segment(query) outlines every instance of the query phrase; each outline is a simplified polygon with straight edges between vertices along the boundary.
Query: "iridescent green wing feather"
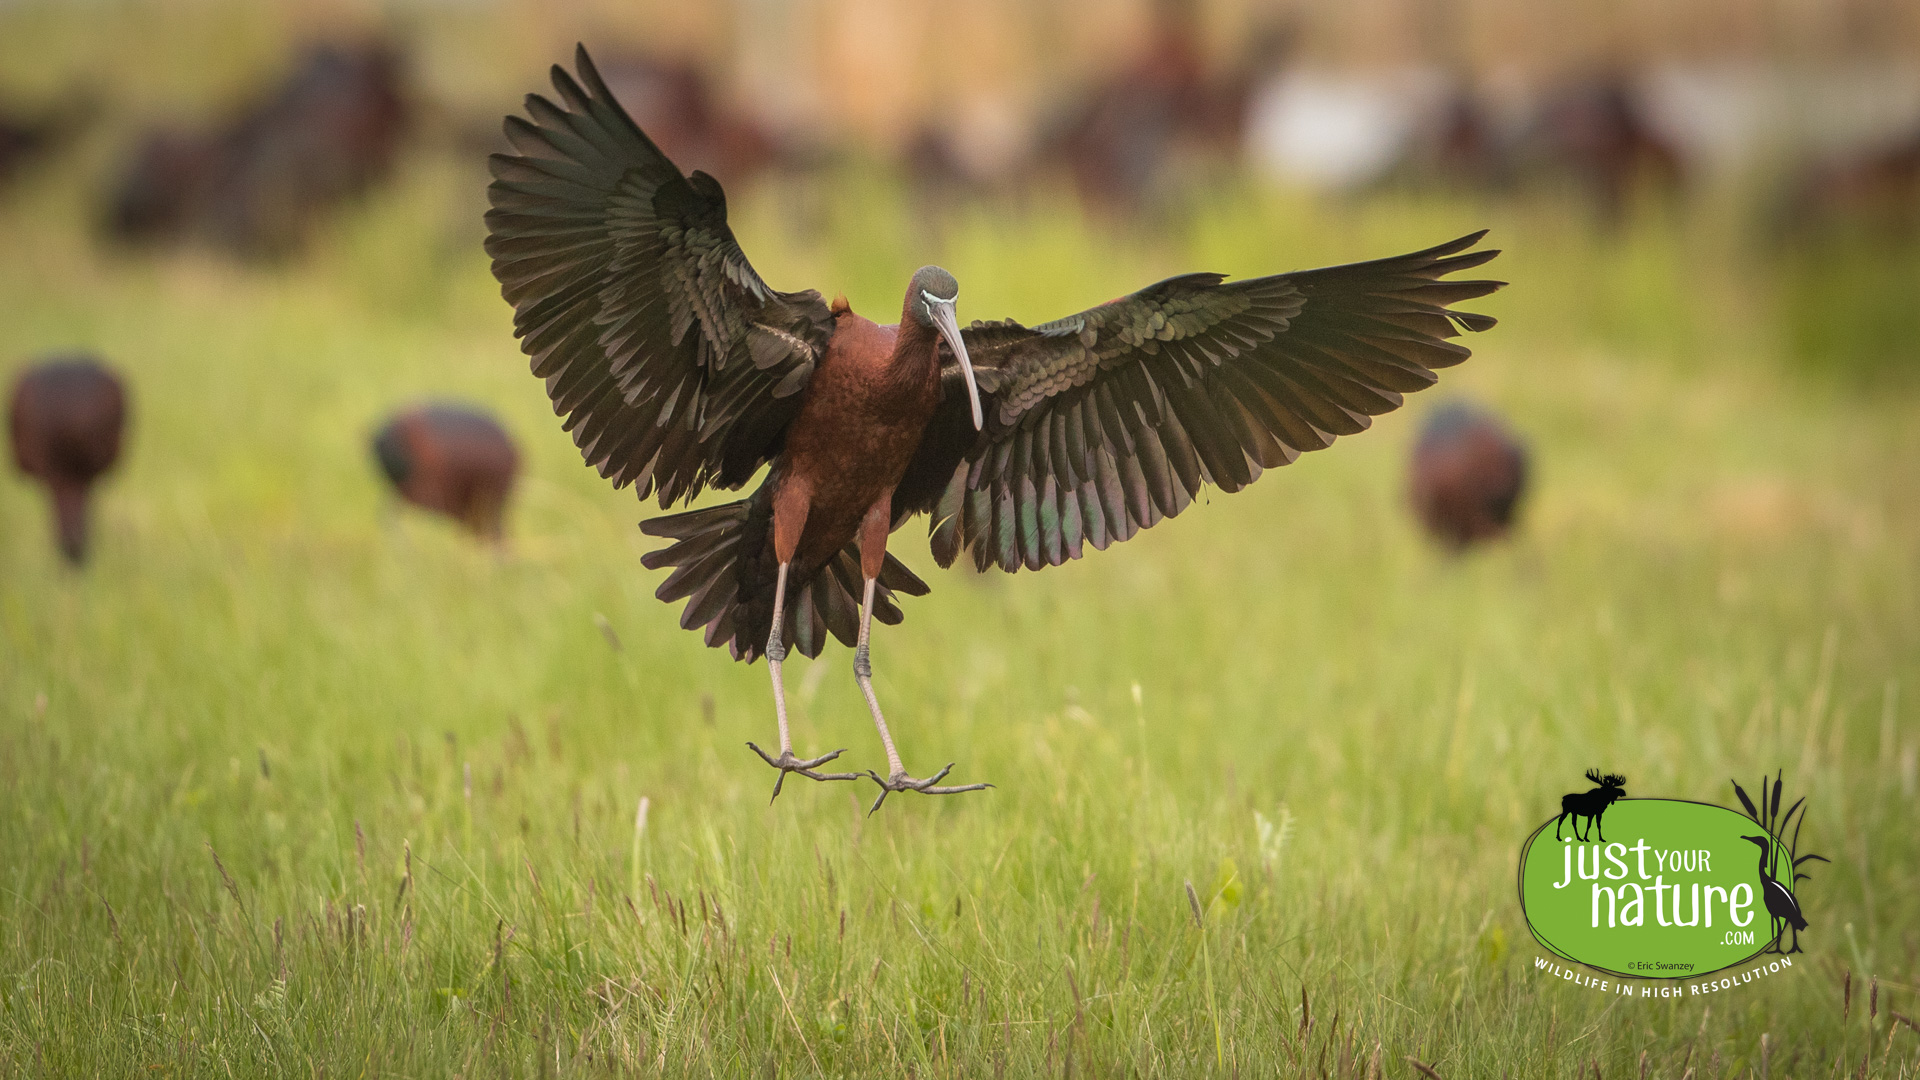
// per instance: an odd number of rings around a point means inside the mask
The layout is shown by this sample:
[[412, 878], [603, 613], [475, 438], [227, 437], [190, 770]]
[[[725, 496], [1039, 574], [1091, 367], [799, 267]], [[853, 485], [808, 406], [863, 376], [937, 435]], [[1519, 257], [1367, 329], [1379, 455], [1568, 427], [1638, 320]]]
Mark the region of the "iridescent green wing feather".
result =
[[1205, 484], [1236, 492], [1271, 468], [1369, 427], [1372, 417], [1399, 407], [1404, 395], [1437, 382], [1435, 370], [1464, 361], [1470, 351], [1449, 339], [1493, 326], [1492, 318], [1453, 310], [1450, 305], [1493, 292], [1501, 282], [1441, 279], [1489, 261], [1497, 251], [1468, 251], [1484, 232], [1396, 258], [1232, 282], [1216, 274], [1185, 274], [1068, 318], [1030, 328], [1011, 322], [976, 323], [963, 332], [988, 413], [985, 430], [975, 433], [957, 373], [893, 502], [896, 520], [922, 510], [931, 514], [932, 550], [943, 567], [968, 550], [978, 568], [1035, 569], [1079, 557], [1087, 544], [1100, 550], [1187, 508]]

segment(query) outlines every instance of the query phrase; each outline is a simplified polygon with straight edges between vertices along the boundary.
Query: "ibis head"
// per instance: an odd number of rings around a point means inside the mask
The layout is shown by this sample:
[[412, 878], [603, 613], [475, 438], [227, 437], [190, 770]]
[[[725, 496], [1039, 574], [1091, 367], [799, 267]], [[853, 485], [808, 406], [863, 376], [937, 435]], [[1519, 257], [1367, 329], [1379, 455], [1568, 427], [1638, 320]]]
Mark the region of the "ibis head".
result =
[[937, 330], [955, 356], [961, 370], [969, 394], [974, 427], [978, 430], [984, 426], [983, 412], [972, 364], [960, 331], [955, 310], [959, 288], [953, 275], [941, 267], [929, 265], [917, 270], [909, 285], [906, 308], [921, 326]]

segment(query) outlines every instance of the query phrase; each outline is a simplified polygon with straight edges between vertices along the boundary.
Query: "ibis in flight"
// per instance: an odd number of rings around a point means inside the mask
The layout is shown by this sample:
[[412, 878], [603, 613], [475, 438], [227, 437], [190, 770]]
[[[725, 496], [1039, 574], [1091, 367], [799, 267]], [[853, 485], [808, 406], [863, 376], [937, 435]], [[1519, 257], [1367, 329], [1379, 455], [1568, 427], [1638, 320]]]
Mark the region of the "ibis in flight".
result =
[[780, 292], [757, 275], [729, 228], [722, 187], [705, 173], [683, 174], [627, 115], [580, 48], [574, 74], [554, 66], [555, 99], [533, 94], [504, 127], [514, 152], [492, 156], [487, 248], [524, 351], [589, 465], [666, 509], [709, 488], [740, 489], [767, 467], [764, 481], [745, 499], [644, 521], [643, 532], [673, 541], [643, 563], [673, 569], [656, 596], [685, 603], [680, 623], [741, 660], [768, 658], [780, 747], [775, 755], [748, 744], [785, 778], [854, 779], [862, 774], [819, 771], [843, 751], [801, 758], [792, 747], [780, 668], [791, 647], [815, 657], [830, 636], [855, 649], [853, 669], [887, 757], [874, 810], [894, 791], [946, 794], [983, 789], [986, 783], [942, 784], [952, 765], [919, 779], [906, 769], [871, 686], [870, 623], [899, 623], [898, 595], [923, 596], [929, 587], [886, 550], [891, 532], [924, 513], [936, 563], [1039, 570], [1128, 538], [1191, 505], [1205, 484], [1236, 492], [1270, 469], [1362, 429], [1470, 354], [1450, 338], [1495, 322], [1449, 305], [1487, 295], [1501, 282], [1446, 279], [1494, 258], [1474, 234], [1396, 258], [1230, 282], [1216, 273], [1184, 273], [1075, 315], [1030, 327], [1009, 320], [959, 324], [957, 279], [939, 266], [921, 267], [907, 283], [897, 323], [884, 326], [815, 291]]

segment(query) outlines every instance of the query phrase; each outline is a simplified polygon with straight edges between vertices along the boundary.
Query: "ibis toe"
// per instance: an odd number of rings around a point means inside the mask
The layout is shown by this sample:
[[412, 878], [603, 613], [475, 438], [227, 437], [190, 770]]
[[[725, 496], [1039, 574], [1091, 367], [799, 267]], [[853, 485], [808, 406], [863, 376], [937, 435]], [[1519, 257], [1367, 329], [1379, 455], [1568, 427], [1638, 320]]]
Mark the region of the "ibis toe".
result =
[[777, 758], [750, 741], [746, 744], [770, 766], [780, 771], [770, 802], [780, 795], [786, 774], [795, 773], [816, 781], [853, 780], [860, 778], [860, 773], [823, 773], [815, 771], [822, 765], [839, 757], [845, 750], [836, 750], [811, 759], [797, 759], [790, 749], [784, 749]]
[[917, 779], [907, 775], [904, 769], [897, 769], [884, 779], [877, 772], [869, 771], [865, 774], [875, 781], [882, 789], [869, 811], [870, 815], [878, 810], [890, 793], [898, 791], [912, 791], [929, 795], [942, 795], [984, 790], [994, 786], [988, 783], [943, 786], [938, 783], [953, 769], [953, 762], [949, 764], [927, 779]]

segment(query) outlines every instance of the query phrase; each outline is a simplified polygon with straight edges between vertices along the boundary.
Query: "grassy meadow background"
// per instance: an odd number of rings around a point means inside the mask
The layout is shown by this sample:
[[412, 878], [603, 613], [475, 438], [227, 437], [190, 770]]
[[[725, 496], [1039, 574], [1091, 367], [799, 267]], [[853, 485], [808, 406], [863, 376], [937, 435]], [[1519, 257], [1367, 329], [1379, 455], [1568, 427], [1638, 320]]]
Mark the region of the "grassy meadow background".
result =
[[[98, 494], [95, 562], [78, 574], [56, 561], [42, 495], [13, 474], [0, 481], [0, 1070], [12, 1075], [1419, 1076], [1606, 1077], [1916, 1075], [1919, 1013], [1920, 391], [1898, 380], [1841, 379], [1786, 360], [1777, 281], [1714, 213], [1671, 212], [1601, 236], [1572, 202], [1318, 201], [1250, 185], [1213, 190], [1175, 229], [1117, 230], [1043, 193], [1016, 208], [958, 208], [930, 228], [884, 175], [852, 164], [796, 195], [775, 187], [733, 193], [735, 231], [765, 277], [780, 287], [818, 286], [885, 320], [914, 266], [937, 259], [962, 281], [961, 317], [1053, 318], [1183, 269], [1253, 274], [1394, 253], [1490, 226], [1507, 290], [1474, 306], [1502, 318], [1467, 364], [1371, 430], [1080, 563], [1016, 577], [934, 569], [917, 523], [892, 542], [936, 590], [875, 636], [876, 684], [909, 767], [998, 785], [960, 798], [896, 796], [867, 818], [874, 785], [792, 783], [770, 808], [771, 774], [742, 743], [774, 738], [766, 674], [703, 647], [652, 594], [636, 502], [584, 468], [526, 369], [480, 249], [485, 173], [476, 160], [428, 147], [296, 265], [248, 270], [208, 254], [120, 255], [91, 242], [92, 193], [115, 148], [112, 125], [0, 203], [0, 372], [62, 347], [95, 348], [130, 377], [134, 413], [126, 463]], [[1793, 971], [1704, 1001], [1627, 1001], [1548, 982], [1512, 894], [1519, 843], [1595, 765], [1627, 774], [1630, 793], [1720, 801], [1775, 768], [1812, 806], [1803, 846], [1832, 858], [1801, 891], [1812, 925]], [[384, 495], [365, 442], [388, 409], [433, 394], [496, 409], [527, 456], [506, 550], [494, 553]], [[1421, 414], [1456, 394], [1495, 403], [1534, 446], [1537, 485], [1515, 540], [1460, 560], [1427, 546], [1403, 510], [1404, 461]], [[844, 747], [857, 768], [883, 763], [843, 649], [787, 665], [800, 752]], [[0, 11], [0, 60], [38, 86], [112, 17], [170, 38], [147, 8]], [[159, 44], [112, 77], [133, 86], [212, 79]], [[265, 59], [273, 35], [241, 21], [184, 35], [233, 38], [236, 68]]]

